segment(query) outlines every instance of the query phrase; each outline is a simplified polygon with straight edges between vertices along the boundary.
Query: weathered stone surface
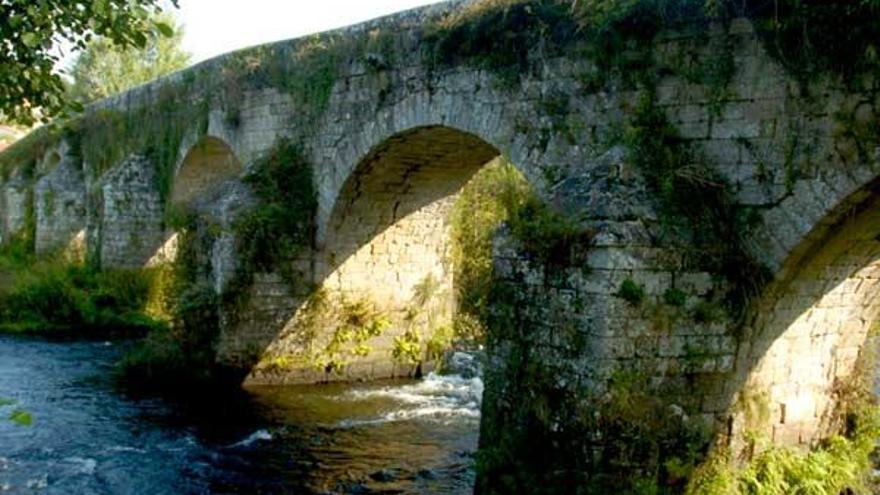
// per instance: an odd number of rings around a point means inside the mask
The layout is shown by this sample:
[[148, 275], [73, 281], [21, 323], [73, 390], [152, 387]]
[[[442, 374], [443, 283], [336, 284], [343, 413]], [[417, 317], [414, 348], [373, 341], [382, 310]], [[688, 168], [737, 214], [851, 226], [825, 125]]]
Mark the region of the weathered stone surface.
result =
[[35, 231], [35, 249], [38, 254], [44, 254], [67, 247], [79, 237], [84, 236], [86, 223], [85, 194], [86, 189], [81, 164], [70, 156], [65, 156], [47, 173], [38, 180], [34, 187], [34, 203], [36, 220]]
[[102, 265], [109, 267], [141, 267], [155, 255], [170, 235], [166, 236], [163, 230], [163, 208], [160, 195], [156, 184], [156, 171], [151, 161], [142, 156], [134, 155], [110, 172], [101, 180], [99, 208], [100, 227], [99, 232], [100, 244], [96, 247], [99, 251]]

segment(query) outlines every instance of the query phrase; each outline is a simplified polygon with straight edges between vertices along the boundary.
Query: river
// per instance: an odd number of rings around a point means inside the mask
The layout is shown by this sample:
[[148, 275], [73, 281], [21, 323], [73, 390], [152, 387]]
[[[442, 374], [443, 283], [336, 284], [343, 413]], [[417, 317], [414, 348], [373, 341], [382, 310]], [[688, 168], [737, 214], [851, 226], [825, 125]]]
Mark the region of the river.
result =
[[425, 380], [307, 387], [266, 387], [212, 394], [193, 391], [193, 399], [183, 401], [133, 395], [114, 386], [112, 370], [127, 344], [100, 342], [57, 342], [40, 339], [0, 336], [0, 397], [15, 400], [18, 404], [0, 407], [0, 415], [7, 416], [18, 406], [33, 414], [31, 427], [0, 420], [0, 493], [95, 494], [302, 494], [359, 493], [406, 494], [464, 494], [472, 491], [482, 386], [479, 378], [429, 375]]

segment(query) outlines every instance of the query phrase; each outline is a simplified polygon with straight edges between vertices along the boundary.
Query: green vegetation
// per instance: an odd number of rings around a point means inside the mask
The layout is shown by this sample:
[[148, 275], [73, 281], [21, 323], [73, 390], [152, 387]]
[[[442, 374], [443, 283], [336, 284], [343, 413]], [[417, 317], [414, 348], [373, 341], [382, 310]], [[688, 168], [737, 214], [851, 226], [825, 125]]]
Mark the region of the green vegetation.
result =
[[452, 236], [452, 255], [459, 313], [454, 324], [454, 330], [457, 336], [482, 334], [479, 322], [485, 322], [491, 309], [490, 296], [494, 288], [492, 272], [492, 242], [497, 230], [501, 225], [505, 225], [524, 253], [532, 259], [536, 265], [544, 269], [548, 278], [559, 268], [574, 266], [585, 257], [589, 234], [573, 221], [544, 204], [534, 195], [525, 179], [506, 158], [502, 157], [482, 168], [462, 190], [451, 214]]
[[686, 304], [687, 300], [687, 293], [679, 289], [675, 288], [669, 288], [664, 292], [663, 297], [664, 303], [670, 306], [677, 307], [682, 307]]
[[127, 353], [117, 367], [117, 374], [123, 384], [145, 390], [158, 390], [167, 392], [186, 391], [190, 386], [203, 384], [216, 377], [215, 346], [219, 323], [219, 301], [212, 285], [207, 282], [200, 256], [211, 242], [211, 227], [190, 216], [187, 225], [180, 225], [177, 256], [173, 261], [154, 269], [155, 274], [149, 292], [146, 306], [154, 317], [165, 323], [156, 327]]
[[38, 120], [47, 120], [59, 113], [82, 108], [67, 98], [65, 84], [55, 69], [60, 55], [55, 43], [61, 39], [71, 44], [75, 50], [85, 48], [87, 42], [95, 35], [105, 37], [120, 47], [144, 47], [152, 37], [172, 35], [172, 28], [154, 17], [161, 9], [157, 0], [98, 0], [91, 2], [73, 3], [63, 0], [45, 0], [38, 3], [16, 0], [4, 3], [1, 15], [0, 36], [5, 42], [0, 47], [0, 112], [7, 118], [28, 126]]
[[[238, 242], [239, 266], [234, 278], [219, 299], [209, 282], [204, 264], [204, 255], [218, 230], [216, 226], [185, 211], [168, 210], [166, 222], [178, 231], [179, 247], [176, 259], [168, 266], [157, 268], [159, 275], [154, 283], [149, 306], [153, 312], [164, 316], [170, 325], [152, 332], [126, 356], [120, 366], [120, 374], [124, 381], [162, 390], [184, 389], [192, 383], [203, 383], [217, 376], [215, 349], [221, 304], [229, 318], [227, 323], [233, 326], [247, 301], [254, 274], [260, 272], [279, 271], [292, 286], [301, 283], [293, 265], [297, 256], [311, 246], [314, 233], [314, 212], [316, 201], [312, 186], [311, 169], [299, 146], [289, 141], [280, 141], [269, 153], [254, 165], [252, 173], [246, 179], [260, 201], [255, 207], [238, 217], [234, 225]], [[350, 335], [345, 331], [341, 331], [338, 345]], [[271, 362], [282, 366], [287, 361], [279, 358]], [[352, 340], [361, 334], [355, 331]], [[361, 345], [357, 352], [365, 352]]]
[[492, 242], [497, 228], [510, 219], [510, 211], [517, 208], [531, 195], [530, 188], [525, 179], [506, 158], [501, 158], [484, 166], [461, 191], [458, 200], [454, 203], [450, 218], [452, 247], [452, 258], [459, 313], [481, 320], [487, 315], [492, 279]]
[[736, 464], [728, 448], [720, 447], [694, 474], [687, 488], [686, 495], [777, 495], [788, 494], [823, 495], [876, 493], [873, 456], [877, 449], [877, 440], [880, 436], [880, 408], [873, 393], [872, 380], [875, 360], [867, 360], [862, 356], [863, 363], [870, 362], [870, 368], [861, 368], [849, 390], [843, 390], [839, 400], [839, 414], [844, 427], [840, 433], [829, 438], [812, 450], [806, 451], [773, 446], [766, 437], [750, 433], [750, 451], [757, 452], [743, 464]]
[[144, 270], [98, 270], [61, 255], [37, 259], [31, 253], [32, 241], [23, 236], [3, 246], [0, 256], [0, 271], [5, 282], [4, 287], [0, 292], [0, 331], [20, 333], [40, 333], [85, 336], [103, 336], [114, 334], [138, 333], [162, 325], [146, 313], [146, 306], [152, 273]]
[[631, 279], [625, 279], [622, 283], [617, 293], [617, 296], [625, 300], [635, 306], [639, 306], [644, 301], [645, 297], [644, 287]]
[[10, 179], [15, 172], [27, 179], [31, 179], [38, 158], [43, 156], [49, 147], [57, 141], [59, 133], [56, 128], [49, 126], [43, 126], [27, 134], [0, 153], [0, 176], [4, 181]]
[[205, 383], [215, 377], [214, 347], [218, 325], [217, 299], [211, 286], [198, 285], [189, 288], [175, 297], [171, 310], [172, 321], [170, 325], [156, 328], [123, 357], [117, 368], [119, 378], [126, 386], [136, 386], [140, 389], [166, 391], [187, 390], [191, 386]]
[[[340, 299], [332, 301], [324, 288], [313, 292], [298, 315], [298, 324], [302, 337], [302, 341], [308, 349], [299, 355], [277, 354], [270, 352], [261, 358], [256, 367], [261, 370], [287, 371], [299, 367], [310, 367], [322, 372], [340, 374], [344, 372], [351, 358], [368, 356], [374, 351], [368, 343], [370, 339], [380, 336], [392, 325], [387, 315], [377, 310], [372, 302], [363, 299], [353, 300]], [[330, 339], [319, 339], [318, 330], [330, 335]]]
[[180, 49], [184, 31], [178, 26], [174, 17], [167, 12], [156, 16], [153, 22], [172, 27], [174, 34], [169, 37], [151, 37], [143, 47], [122, 47], [115, 45], [111, 39], [104, 37], [90, 39], [69, 72], [73, 80], [69, 90], [71, 98], [84, 104], [113, 95], [184, 68], [188, 65], [191, 57]]
[[402, 335], [394, 338], [394, 347], [392, 354], [395, 359], [405, 364], [415, 365], [421, 362], [423, 357], [421, 342], [421, 338], [418, 332], [409, 329]]
[[343, 301], [339, 310], [338, 324], [333, 332], [329, 343], [315, 355], [311, 357], [313, 366], [326, 372], [342, 372], [347, 365], [346, 355], [364, 357], [370, 354], [372, 350], [367, 344], [369, 339], [379, 336], [391, 326], [387, 316], [377, 311], [371, 303], [361, 300], [352, 302]]
[[[507, 407], [487, 396], [484, 400], [485, 407], [499, 410], [505, 416], [502, 424], [486, 424], [481, 434], [501, 442], [491, 441], [478, 454], [478, 484], [491, 492], [549, 494], [560, 492], [586, 494], [624, 493], [642, 495], [678, 494], [683, 492], [690, 476], [708, 451], [712, 431], [689, 408], [670, 405], [668, 397], [682, 395], [673, 385], [656, 386], [648, 376], [633, 372], [621, 371], [610, 377], [605, 392], [599, 396], [581, 395], [574, 401], [576, 392], [559, 385], [560, 371], [531, 358], [528, 351], [515, 353], [507, 364], [522, 381], [507, 382], [506, 386], [516, 386], [520, 394], [517, 407]], [[545, 450], [535, 451], [534, 445], [552, 445], [556, 453], [547, 457]], [[516, 429], [517, 435], [509, 435], [510, 428]]]
[[312, 246], [316, 228], [314, 224], [317, 199], [313, 184], [312, 169], [300, 145], [283, 139], [255, 165], [252, 172], [245, 179], [259, 199], [258, 205], [237, 219], [234, 228], [238, 245], [239, 265], [236, 275], [223, 297], [224, 304], [234, 317], [246, 302], [247, 294], [255, 273], [278, 271], [291, 287], [296, 287], [302, 280], [293, 265], [299, 256]]
[[700, 323], [711, 323], [724, 320], [727, 315], [726, 309], [721, 305], [715, 302], [703, 300], [693, 307], [692, 316], [695, 322]]
[[20, 332], [67, 332], [80, 335], [103, 335], [134, 330], [142, 332], [159, 324], [144, 313], [146, 298], [149, 288], [149, 275], [138, 270], [111, 270], [97, 271], [91, 268], [67, 263], [45, 262], [31, 265], [27, 274], [21, 273], [14, 275], [16, 281], [0, 298], [0, 330]]
[[259, 204], [251, 211], [239, 218], [235, 227], [237, 236], [242, 242], [240, 249], [245, 271], [269, 271], [280, 267], [284, 273], [283, 265], [293, 260], [307, 248], [311, 247], [315, 230], [314, 218], [317, 201], [313, 185], [312, 171], [300, 145], [283, 139], [264, 157], [256, 165], [253, 172], [244, 179], [259, 198]]
[[[29, 426], [33, 424], [33, 417], [31, 413], [21, 408], [13, 408], [10, 412], [6, 419], [20, 426]], [[7, 399], [0, 397], [0, 408], [4, 408], [13, 406], [17, 403], [15, 400]]]
[[741, 315], [750, 297], [756, 294], [768, 279], [767, 271], [748, 255], [743, 244], [750, 225], [749, 211], [738, 207], [731, 199], [728, 185], [710, 168], [701, 155], [692, 148], [691, 144], [680, 138], [677, 131], [668, 121], [663, 111], [657, 106], [653, 88], [644, 88], [630, 120], [625, 129], [623, 138], [633, 163], [641, 169], [660, 202], [666, 241], [680, 244], [682, 248], [699, 251], [706, 264], [706, 268], [724, 275], [734, 288], [726, 297], [726, 308], [731, 314]]
[[454, 14], [428, 25], [425, 30], [423, 52], [428, 62], [440, 68], [464, 63], [488, 70], [495, 74], [502, 86], [509, 87], [519, 82], [520, 77], [530, 70], [529, 50], [540, 43], [548, 48], [547, 56], [557, 55], [565, 45], [576, 37], [577, 26], [565, 2], [513, 0], [487, 0], [474, 3]]
[[876, 493], [878, 479], [874, 473], [877, 440], [880, 436], [880, 406], [874, 391], [878, 345], [874, 341], [866, 344], [859, 357], [853, 372], [846, 382], [836, 384], [835, 393], [837, 404], [829, 421], [840, 426], [838, 433], [826, 439], [810, 450], [777, 447], [761, 432], [766, 427], [770, 414], [767, 392], [745, 388], [735, 405], [743, 413], [747, 456], [740, 458], [727, 446], [719, 445], [693, 475], [686, 490], [686, 495], [778, 495], [787, 494], [824, 495]]
[[197, 129], [202, 135], [207, 131], [208, 119], [207, 102], [194, 103], [189, 98], [187, 90], [167, 85], [157, 89], [158, 96], [150, 105], [125, 112], [111, 109], [98, 109], [89, 111], [77, 119], [62, 124], [62, 133], [68, 136], [74, 149], [84, 163], [88, 163], [94, 168], [92, 172], [99, 175], [116, 166], [133, 153], [138, 153], [151, 158], [156, 169], [156, 186], [163, 200], [168, 197], [180, 148], [187, 133]]

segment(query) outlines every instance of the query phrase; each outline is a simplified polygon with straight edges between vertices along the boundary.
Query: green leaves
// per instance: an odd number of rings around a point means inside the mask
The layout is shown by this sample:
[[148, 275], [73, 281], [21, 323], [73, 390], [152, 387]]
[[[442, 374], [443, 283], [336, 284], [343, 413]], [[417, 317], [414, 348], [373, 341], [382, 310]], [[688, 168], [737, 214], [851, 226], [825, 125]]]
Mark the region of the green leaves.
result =
[[9, 420], [21, 426], [31, 426], [33, 422], [32, 416], [29, 412], [20, 409], [16, 409], [9, 415]]
[[48, 121], [54, 117], [74, 112], [76, 108], [69, 105], [64, 82], [55, 68], [59, 56], [54, 47], [55, 42], [63, 40], [76, 50], [82, 50], [92, 36], [106, 38], [119, 47], [142, 47], [157, 36], [168, 36], [170, 26], [166, 21], [159, 25], [150, 20], [161, 11], [160, 0], [96, 0], [88, 2], [71, 2], [67, 0], [43, 0], [30, 2], [19, 0], [1, 3], [0, 8], [0, 38], [3, 42], [0, 46], [0, 114], [12, 122], [29, 126], [38, 121]]
[[170, 37], [174, 36], [175, 31], [173, 27], [168, 24], [164, 22], [156, 22], [155, 25], [156, 29], [165, 37]]
[[[31, 426], [33, 423], [33, 418], [30, 412], [19, 408], [17, 408], [11, 412], [7, 418], [10, 421], [21, 426]], [[0, 397], [0, 407], [10, 406], [16, 404], [15, 400]]]
[[24, 33], [21, 37], [22, 42], [27, 46], [31, 48], [36, 48], [39, 44], [39, 39], [37, 35], [33, 33]]

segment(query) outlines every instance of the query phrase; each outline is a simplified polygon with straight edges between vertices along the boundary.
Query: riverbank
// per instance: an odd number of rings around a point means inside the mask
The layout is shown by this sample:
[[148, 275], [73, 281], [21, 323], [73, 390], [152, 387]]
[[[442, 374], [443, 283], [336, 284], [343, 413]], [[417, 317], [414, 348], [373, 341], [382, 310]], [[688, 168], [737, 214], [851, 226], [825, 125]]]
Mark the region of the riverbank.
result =
[[159, 318], [149, 313], [148, 309], [153, 273], [149, 270], [128, 270], [124, 269], [98, 270], [71, 256], [60, 254], [39, 258], [31, 254], [24, 240], [16, 240], [4, 246], [0, 254], [0, 333], [42, 335], [72, 338], [110, 338], [140, 336], [165, 325]]

